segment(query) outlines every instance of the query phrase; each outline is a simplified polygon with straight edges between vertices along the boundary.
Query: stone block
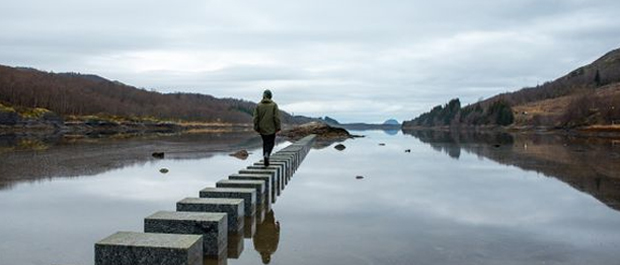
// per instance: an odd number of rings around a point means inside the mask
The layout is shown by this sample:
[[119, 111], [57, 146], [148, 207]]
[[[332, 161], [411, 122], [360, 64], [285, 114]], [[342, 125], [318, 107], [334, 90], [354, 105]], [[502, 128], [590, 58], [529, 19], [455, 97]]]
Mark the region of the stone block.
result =
[[265, 185], [264, 181], [258, 180], [221, 180], [216, 183], [216, 187], [220, 188], [253, 188], [256, 190], [257, 198], [257, 207], [265, 205], [270, 205], [270, 192], [266, 192]]
[[212, 213], [190, 212], [181, 212], [159, 211], [150, 216], [146, 217], [144, 221], [144, 231], [148, 233], [188, 234], [203, 235], [203, 254], [206, 256], [218, 256], [226, 252], [227, 240], [227, 234], [228, 226], [226, 213]]
[[234, 233], [239, 233], [243, 229], [244, 223], [244, 203], [243, 199], [215, 198], [185, 198], [177, 203], [176, 211], [191, 212], [217, 212], [226, 213], [227, 215], [228, 228], [229, 234]]
[[199, 193], [199, 197], [204, 198], [238, 198], [244, 200], [244, 216], [250, 216], [254, 215], [256, 210], [257, 204], [257, 199], [256, 190], [253, 188], [220, 188], [209, 187], [202, 189]]
[[294, 144], [303, 145], [308, 146], [308, 148], [311, 148], [313, 143], [316, 138], [316, 135], [314, 134], [310, 134], [295, 142]]
[[273, 199], [276, 194], [276, 189], [278, 188], [276, 180], [274, 179], [272, 175], [264, 174], [233, 174], [228, 176], [229, 180], [257, 180], [264, 181], [265, 183], [265, 193], [267, 193], [271, 194], [272, 202], [274, 201]]
[[203, 244], [201, 235], [160, 234], [152, 233], [124, 232], [118, 232], [94, 244], [95, 246], [95, 265], [202, 265], [203, 259]]
[[295, 156], [291, 154], [283, 153], [279, 153], [279, 152], [274, 154], [270, 157], [270, 161], [273, 160], [288, 160], [291, 165], [293, 172], [295, 172], [299, 165], [298, 166], [298, 162]]
[[272, 182], [272, 187], [274, 187], [271, 191], [272, 198], [272, 202], [276, 202], [276, 195], [280, 195], [281, 191], [279, 177], [278, 172], [275, 170], [263, 169], [242, 169], [244, 170], [239, 170], [239, 174], [244, 175], [269, 175], [273, 178], [271, 182]]
[[[286, 173], [290, 179], [290, 176], [291, 178], [293, 172], [293, 168], [292, 161], [289, 159], [277, 157], [272, 156], [270, 159], [270, 164], [273, 165], [284, 165]], [[262, 159], [255, 163], [254, 162], [254, 166], [264, 166], [264, 163], [263, 159]]]
[[[290, 176], [289, 174], [289, 170], [285, 161], [270, 161], [270, 166], [266, 168], [275, 168], [279, 170], [279, 174], [281, 177], [281, 181], [284, 185], [282, 187], [283, 190], [288, 183], [288, 181]], [[247, 168], [265, 168], [262, 162], [257, 162], [251, 166]]]
[[275, 171], [277, 177], [276, 181], [278, 181], [278, 187], [280, 191], [284, 190], [285, 186], [285, 180], [284, 171], [285, 171], [281, 166], [271, 163], [269, 167], [260, 166], [252, 165], [247, 167], [246, 169], [251, 170], [266, 170]]
[[284, 157], [288, 156], [293, 158], [297, 167], [299, 166], [302, 159], [300, 153], [296, 151], [285, 150], [281, 150], [277, 152], [276, 155], [280, 156], [284, 156]]

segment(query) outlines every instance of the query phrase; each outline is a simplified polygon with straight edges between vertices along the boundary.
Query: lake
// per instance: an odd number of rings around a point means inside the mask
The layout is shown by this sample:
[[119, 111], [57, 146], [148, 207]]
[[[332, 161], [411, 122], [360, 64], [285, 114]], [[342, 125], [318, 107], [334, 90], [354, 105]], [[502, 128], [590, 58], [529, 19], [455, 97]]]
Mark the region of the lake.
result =
[[[263, 221], [257, 222], [254, 235], [241, 241], [243, 252], [222, 262], [229, 264], [438, 264], [620, 264], [620, 141], [548, 135], [468, 134], [421, 131], [407, 132], [359, 131], [365, 137], [344, 141], [346, 149], [339, 151], [333, 148], [334, 144], [311, 151]], [[197, 196], [199, 191], [259, 160], [260, 138], [248, 133], [220, 133], [214, 134], [116, 139], [21, 139], [17, 137], [0, 137], [0, 264], [94, 264], [94, 243], [118, 231], [143, 231], [143, 218], [159, 210], [175, 210], [175, 203], [183, 198]], [[240, 149], [248, 149], [251, 154], [246, 161], [227, 155]], [[154, 159], [150, 153], [164, 150], [165, 159]], [[279, 142], [276, 151], [290, 143]], [[166, 175], [159, 172], [161, 168], [170, 169]]]

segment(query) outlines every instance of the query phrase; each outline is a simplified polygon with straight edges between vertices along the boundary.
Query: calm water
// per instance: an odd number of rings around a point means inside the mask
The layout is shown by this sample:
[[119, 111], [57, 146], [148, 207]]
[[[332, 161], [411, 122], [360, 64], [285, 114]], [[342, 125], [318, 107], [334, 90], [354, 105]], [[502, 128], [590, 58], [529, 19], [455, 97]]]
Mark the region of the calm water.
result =
[[[443, 133], [388, 134], [377, 131], [364, 131], [367, 137], [346, 141], [345, 151], [337, 151], [332, 146], [311, 151], [264, 221], [257, 226], [254, 237], [243, 240], [243, 251], [237, 259], [227, 259], [227, 264], [261, 264], [269, 259], [270, 264], [620, 264], [620, 145], [610, 141], [593, 142], [557, 137], [458, 135]], [[0, 264], [93, 264], [95, 242], [119, 230], [141, 231], [145, 217], [159, 210], [174, 210], [176, 201], [189, 196], [197, 196], [198, 191], [258, 160], [256, 137], [219, 135], [212, 137], [178, 140], [173, 139], [125, 140], [107, 144], [81, 143], [56, 145], [37, 151], [22, 150], [1, 152], [0, 203]], [[253, 154], [245, 161], [228, 156], [227, 151], [247, 147]], [[157, 160], [149, 158], [150, 151], [162, 149], [171, 151], [171, 158]], [[222, 152], [206, 152], [196, 146], [219, 145]], [[163, 166], [171, 170], [167, 175], [158, 172]], [[98, 157], [99, 150], [107, 155]]]

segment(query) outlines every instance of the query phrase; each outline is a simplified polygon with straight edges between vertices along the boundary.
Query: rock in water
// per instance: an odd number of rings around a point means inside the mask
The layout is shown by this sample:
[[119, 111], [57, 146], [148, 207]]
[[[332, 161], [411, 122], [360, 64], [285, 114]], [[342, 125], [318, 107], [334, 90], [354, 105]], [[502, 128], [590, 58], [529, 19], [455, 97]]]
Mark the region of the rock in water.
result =
[[160, 171], [160, 173], [165, 174], [169, 172], [170, 171], [166, 168], [162, 168], [158, 171]]
[[249, 154], [247, 150], [241, 150], [234, 153], [229, 154], [229, 155], [237, 158], [242, 160], [246, 160], [248, 158]]
[[410, 153], [411, 151], [411, 149], [406, 149], [405, 151], [406, 153]]
[[342, 128], [334, 127], [330, 126], [327, 124], [319, 122], [310, 122], [282, 132], [281, 135], [285, 136], [294, 140], [298, 140], [310, 134], [314, 134], [317, 135], [318, 140], [343, 140], [348, 139], [354, 137], [346, 130]]
[[341, 151], [345, 149], [346, 148], [343, 144], [339, 144], [334, 147], [337, 151], [338, 150]]
[[155, 152], [153, 154], [152, 152], [152, 156], [155, 158], [162, 159], [164, 158], [164, 152]]
[[346, 129], [335, 127], [330, 126], [324, 123], [315, 121], [294, 127], [294, 128], [282, 131], [280, 135], [287, 138], [292, 141], [296, 141], [308, 135], [312, 134], [316, 134], [316, 140], [312, 148], [318, 149], [325, 148], [330, 146], [335, 143], [340, 142], [351, 138], [360, 137], [364, 136], [351, 135]]
[[358, 179], [362, 179], [365, 177], [361, 176], [356, 176], [356, 179], [360, 180]]

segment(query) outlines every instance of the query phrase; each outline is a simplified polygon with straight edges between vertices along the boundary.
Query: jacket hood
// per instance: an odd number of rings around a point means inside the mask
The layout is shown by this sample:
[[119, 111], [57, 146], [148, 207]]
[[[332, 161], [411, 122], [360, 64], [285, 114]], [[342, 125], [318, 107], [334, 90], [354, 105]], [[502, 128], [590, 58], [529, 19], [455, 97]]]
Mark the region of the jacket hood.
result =
[[261, 101], [261, 103], [269, 103], [273, 102], [271, 99], [267, 98], [263, 98]]

